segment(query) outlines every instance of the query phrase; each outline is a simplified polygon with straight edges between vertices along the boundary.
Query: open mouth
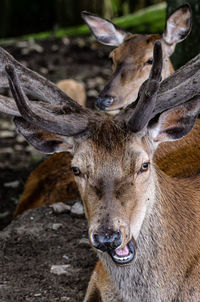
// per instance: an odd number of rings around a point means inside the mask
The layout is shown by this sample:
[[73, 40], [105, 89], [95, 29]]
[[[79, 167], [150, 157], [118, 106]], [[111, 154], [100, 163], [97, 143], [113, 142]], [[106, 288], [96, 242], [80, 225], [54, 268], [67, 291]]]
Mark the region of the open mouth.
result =
[[130, 241], [122, 248], [116, 249], [112, 251], [109, 252], [109, 253], [112, 258], [114, 262], [121, 265], [128, 264], [134, 259], [136, 254], [136, 250], [134, 246], [132, 241]]

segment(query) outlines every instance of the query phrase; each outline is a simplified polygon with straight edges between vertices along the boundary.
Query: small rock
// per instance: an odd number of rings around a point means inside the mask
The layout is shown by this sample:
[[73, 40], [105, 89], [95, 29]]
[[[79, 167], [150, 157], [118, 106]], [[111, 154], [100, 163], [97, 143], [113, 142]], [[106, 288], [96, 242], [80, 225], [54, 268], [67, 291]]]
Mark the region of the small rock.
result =
[[84, 38], [76, 38], [76, 42], [79, 47], [82, 48], [84, 47], [86, 43]]
[[16, 140], [18, 143], [23, 143], [25, 140], [23, 136], [19, 135], [17, 135]]
[[63, 36], [62, 41], [65, 46], [70, 44], [70, 39], [66, 37], [64, 37]]
[[1, 121], [0, 126], [2, 130], [10, 130], [8, 131], [12, 130], [15, 130], [15, 126], [9, 121]]
[[15, 181], [4, 183], [4, 187], [15, 188], [17, 188], [19, 186], [20, 182], [17, 180]]
[[97, 97], [98, 96], [98, 92], [96, 90], [92, 89], [88, 91], [87, 95], [90, 97]]
[[54, 223], [52, 226], [53, 231], [54, 230], [57, 230], [63, 226], [61, 223]]
[[18, 41], [16, 44], [17, 47], [22, 48], [28, 47], [28, 41]]
[[48, 69], [44, 67], [41, 67], [39, 70], [40, 72], [46, 75], [47, 73], [48, 75]]
[[41, 293], [38, 293], [34, 294], [34, 297], [40, 297], [41, 295]]
[[84, 209], [82, 203], [79, 201], [77, 201], [71, 208], [71, 214], [77, 216], [83, 216], [84, 214]]
[[70, 299], [70, 297], [61, 297], [60, 301], [63, 302], [69, 301]]
[[59, 48], [58, 45], [54, 44], [54, 46], [53, 44], [51, 48], [52, 50], [53, 51], [58, 51]]
[[14, 137], [14, 135], [13, 131], [4, 130], [0, 132], [0, 137], [3, 138], [9, 138]]
[[57, 214], [68, 212], [71, 210], [71, 206], [64, 204], [66, 203], [60, 202], [58, 203], [56, 203], [49, 206], [53, 209], [53, 212]]
[[96, 77], [95, 80], [96, 84], [99, 85], [104, 85], [105, 82], [103, 78], [101, 77]]
[[96, 87], [96, 80], [94, 79], [88, 79], [87, 84], [86, 82], [88, 89], [92, 89]]
[[44, 50], [42, 46], [36, 43], [34, 39], [29, 39], [28, 44], [25, 48], [22, 48], [21, 52], [23, 55], [27, 55], [28, 54], [32, 51], [36, 51], [36, 52], [40, 53], [44, 52]]
[[68, 274], [68, 270], [70, 267], [70, 265], [68, 264], [66, 265], [52, 265], [50, 271], [52, 273], [58, 275]]
[[13, 149], [9, 147], [5, 148], [1, 148], [0, 151], [1, 154], [5, 153], [12, 154], [13, 153]]
[[90, 245], [89, 239], [87, 238], [83, 238], [79, 240], [79, 246], [82, 247], [89, 247]]
[[16, 151], [20, 151], [24, 149], [23, 148], [21, 145], [15, 145], [15, 147], [14, 147]]
[[65, 260], [69, 260], [69, 257], [67, 255], [63, 255], [63, 257]]
[[4, 211], [6, 212], [0, 213], [0, 219], [4, 219], [5, 218], [11, 214], [9, 211]]

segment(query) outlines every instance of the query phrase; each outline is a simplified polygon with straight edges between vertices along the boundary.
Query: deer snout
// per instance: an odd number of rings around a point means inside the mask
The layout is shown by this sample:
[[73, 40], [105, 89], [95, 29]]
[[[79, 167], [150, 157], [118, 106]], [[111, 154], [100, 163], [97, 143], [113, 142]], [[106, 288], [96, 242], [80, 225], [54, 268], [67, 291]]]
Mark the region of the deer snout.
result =
[[117, 249], [122, 243], [122, 235], [120, 230], [116, 231], [108, 230], [107, 231], [103, 231], [95, 232], [92, 233], [91, 236], [92, 245], [97, 249], [103, 252], [109, 252], [109, 251]]
[[114, 101], [114, 97], [110, 96], [99, 96], [96, 101], [96, 105], [98, 109], [103, 110], [104, 110], [112, 105]]

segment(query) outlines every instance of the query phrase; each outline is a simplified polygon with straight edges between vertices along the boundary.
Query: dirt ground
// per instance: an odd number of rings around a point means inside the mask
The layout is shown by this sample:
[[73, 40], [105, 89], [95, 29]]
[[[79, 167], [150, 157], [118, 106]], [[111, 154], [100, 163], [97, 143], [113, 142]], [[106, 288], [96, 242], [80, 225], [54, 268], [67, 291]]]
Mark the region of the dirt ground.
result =
[[[96, 256], [89, 246], [87, 239], [87, 223], [84, 217], [74, 217], [71, 213], [55, 214], [51, 207], [46, 207], [28, 211], [16, 219], [12, 221], [12, 215], [24, 186], [25, 180], [30, 172], [44, 157], [25, 142], [23, 138], [16, 133], [12, 120], [1, 114], [0, 121], [0, 229], [0, 302], [23, 301], [42, 301], [47, 302], [82, 301], [92, 269], [95, 264]], [[108, 56], [110, 49], [99, 45], [90, 38], [77, 38], [71, 39], [65, 38], [63, 39], [53, 39], [40, 42], [30, 41], [4, 46], [15, 58], [30, 68], [40, 73], [55, 82], [64, 78], [72, 78], [84, 83], [88, 96], [87, 105], [93, 107], [95, 98], [102, 89], [109, 78], [111, 73], [111, 68]], [[52, 265], [64, 265], [63, 274], [58, 275], [53, 271]]]

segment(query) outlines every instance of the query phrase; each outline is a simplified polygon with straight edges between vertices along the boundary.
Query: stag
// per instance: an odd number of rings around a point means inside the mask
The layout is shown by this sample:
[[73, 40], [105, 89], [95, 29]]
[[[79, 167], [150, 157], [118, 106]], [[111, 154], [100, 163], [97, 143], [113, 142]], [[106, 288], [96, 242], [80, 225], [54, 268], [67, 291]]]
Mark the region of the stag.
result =
[[[86, 12], [81, 13], [84, 19], [100, 43], [119, 47], [110, 53], [113, 60], [113, 75], [111, 80], [106, 86], [97, 100], [97, 107], [103, 109], [109, 113], [117, 112], [122, 107], [126, 107], [130, 100], [135, 101], [139, 87], [143, 81], [147, 79], [152, 62], [153, 54], [153, 44], [156, 38], [161, 41], [163, 49], [164, 65], [162, 71], [162, 78], [168, 77], [170, 73], [174, 71], [171, 63], [169, 57], [174, 50], [176, 44], [186, 38], [190, 31], [191, 27], [191, 12], [190, 7], [186, 4], [177, 9], [167, 20], [166, 27], [162, 36], [156, 35], [133, 35], [116, 26], [109, 21]], [[70, 165], [71, 157], [68, 153], [62, 153], [58, 154], [54, 154], [36, 168], [31, 174], [26, 183], [24, 192], [20, 199], [15, 212], [15, 216], [21, 214], [24, 210], [46, 204], [62, 201], [66, 201], [79, 198], [79, 194], [76, 186], [74, 182], [72, 172], [66, 171], [65, 167]], [[200, 168], [197, 164], [197, 160], [200, 159], [199, 146], [199, 122], [197, 122], [191, 134], [187, 137], [179, 142], [172, 143], [170, 146], [163, 144], [160, 146], [155, 154], [155, 160], [159, 167], [169, 175], [179, 177], [185, 177], [196, 174]], [[58, 179], [55, 186], [55, 174]], [[189, 156], [192, 152], [194, 157]], [[109, 102], [113, 100], [112, 104]]]
[[[53, 101], [57, 95], [57, 104], [37, 104], [29, 100], [21, 83], [20, 78], [24, 81], [19, 66], [15, 67], [5, 60], [4, 66], [8, 75], [9, 83], [17, 108], [11, 102], [9, 107], [5, 102], [3, 111], [15, 115], [14, 121], [20, 133], [34, 146], [43, 152], [57, 152], [65, 150], [73, 154], [72, 170], [83, 201], [89, 226], [89, 237], [92, 246], [100, 258], [90, 281], [84, 302], [101, 301], [101, 302], [158, 301], [195, 302], [200, 300], [200, 201], [199, 176], [178, 180], [163, 173], [154, 162], [153, 154], [161, 142], [179, 140], [190, 132], [200, 111], [200, 90], [199, 57], [194, 59], [180, 70], [161, 83], [162, 58], [161, 43], [155, 42], [153, 64], [149, 77], [140, 88], [137, 100], [114, 117], [109, 117], [82, 107], [60, 91], [51, 83], [47, 81], [44, 88]], [[37, 74], [31, 73], [35, 80], [42, 80]]]

